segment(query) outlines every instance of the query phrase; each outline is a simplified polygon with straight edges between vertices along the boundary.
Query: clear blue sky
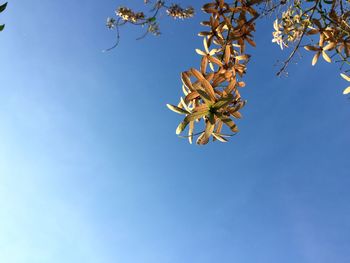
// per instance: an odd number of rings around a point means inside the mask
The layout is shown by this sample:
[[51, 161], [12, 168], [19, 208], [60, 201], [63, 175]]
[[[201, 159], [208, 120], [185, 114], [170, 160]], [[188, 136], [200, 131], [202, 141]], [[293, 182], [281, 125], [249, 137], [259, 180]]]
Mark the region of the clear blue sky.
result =
[[[115, 35], [104, 27], [105, 18], [112, 15], [115, 8], [131, 1], [65, 1], [27, 0], [10, 2], [7, 11], [0, 15], [0, 22], [7, 25], [0, 37], [0, 263], [145, 263], [346, 263], [350, 262], [350, 101], [341, 93], [347, 84], [339, 75], [338, 66], [320, 61], [315, 68], [311, 66], [311, 57], [306, 54], [304, 61], [290, 67], [288, 78], [275, 78], [275, 62], [288, 56], [271, 43], [272, 20], [262, 21], [255, 39], [258, 47], [250, 52], [253, 56], [249, 65], [243, 96], [249, 101], [243, 111], [244, 119], [239, 122], [240, 133], [227, 144], [214, 143], [201, 148], [175, 136], [175, 128], [182, 117], [169, 111], [164, 104], [177, 102], [181, 91], [180, 71], [199, 65], [199, 56], [193, 51], [203, 43], [197, 35], [201, 15], [188, 22], [173, 21], [164, 16], [161, 20], [163, 35], [158, 38], [149, 37], [140, 42], [134, 39], [141, 33], [129, 28], [123, 28], [120, 46], [109, 54], [100, 51], [114, 43]], [[203, 2], [182, 2], [198, 8]], [[133, 1], [133, 6], [143, 6], [141, 1]]]

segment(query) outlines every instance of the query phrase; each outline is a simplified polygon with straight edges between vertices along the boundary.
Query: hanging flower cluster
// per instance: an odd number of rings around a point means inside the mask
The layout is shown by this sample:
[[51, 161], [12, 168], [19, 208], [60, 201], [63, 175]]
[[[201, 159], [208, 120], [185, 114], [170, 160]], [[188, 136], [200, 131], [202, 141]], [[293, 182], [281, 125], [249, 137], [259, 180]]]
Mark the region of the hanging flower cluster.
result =
[[288, 47], [288, 44], [296, 41], [300, 39], [302, 35], [305, 28], [310, 24], [309, 17], [307, 13], [302, 13], [304, 12], [294, 5], [289, 7], [286, 11], [282, 13], [281, 19], [276, 19], [273, 26], [275, 31], [273, 33], [273, 38], [272, 42], [276, 42], [283, 50], [283, 47]]
[[[202, 22], [203, 26], [208, 26], [209, 30], [198, 33], [203, 39], [204, 51], [196, 48], [196, 52], [202, 57], [199, 70], [192, 68], [181, 73], [182, 85], [184, 95], [177, 106], [168, 104], [168, 108], [180, 114], [186, 115], [184, 119], [178, 126], [176, 130], [176, 134], [181, 134], [188, 125], [188, 138], [191, 144], [194, 136], [198, 135], [196, 142], [202, 145], [207, 144], [211, 137], [215, 140], [226, 142], [227, 137], [239, 132], [234, 120], [241, 118], [240, 109], [245, 105], [245, 101], [241, 97], [239, 89], [245, 86], [245, 83], [241, 80], [246, 72], [246, 65], [250, 57], [245, 51], [247, 43], [252, 46], [256, 46], [252, 38], [252, 32], [256, 30], [254, 21], [257, 17], [257, 12], [246, 1], [236, 0], [231, 6], [223, 0], [217, 0], [213, 3], [204, 4], [203, 9], [204, 12], [210, 14], [210, 20]], [[195, 134], [194, 129], [195, 124], [203, 120], [204, 126], [203, 130]], [[224, 125], [228, 127], [232, 134], [226, 136], [222, 131]], [[213, 50], [210, 46], [214, 46]]]
[[137, 39], [142, 39], [149, 33], [150, 33], [158, 37], [161, 33], [159, 24], [157, 18], [163, 8], [169, 16], [174, 18], [185, 19], [193, 17], [195, 13], [193, 7], [183, 8], [177, 4], [173, 4], [170, 6], [166, 5], [165, 1], [159, 0], [153, 2], [148, 0], [144, 0], [144, 4], [148, 5], [152, 4], [151, 15], [147, 16], [144, 12], [136, 12], [131, 9], [127, 7], [120, 7], [116, 9], [115, 13], [117, 18], [108, 17], [106, 23], [107, 28], [112, 30], [117, 29], [117, 40], [115, 44], [110, 48], [104, 51], [108, 51], [116, 47], [119, 43], [120, 36], [119, 33], [119, 27], [128, 24], [130, 24], [147, 28], [146, 32], [140, 37]]
[[136, 13], [129, 8], [124, 7], [120, 7], [116, 10], [115, 14], [123, 19], [121, 20], [128, 21], [134, 23], [136, 23], [142, 19], [146, 18], [143, 12], [138, 12]]
[[[329, 18], [329, 20], [323, 19], [312, 19], [312, 25], [309, 26], [307, 33], [310, 36], [317, 35], [317, 39], [316, 43], [312, 44], [310, 43], [304, 47], [307, 50], [315, 53], [312, 60], [312, 65], [316, 64], [321, 54], [323, 58], [327, 62], [331, 63], [332, 61], [331, 57], [338, 56], [341, 62], [348, 64], [348, 59], [350, 56], [350, 29], [349, 22], [350, 13], [348, 12], [340, 15], [334, 7], [327, 13], [329, 14], [322, 13], [320, 17], [325, 16]], [[341, 76], [349, 82], [349, 77], [342, 73]], [[343, 92], [345, 94], [350, 94], [350, 89], [346, 88]]]
[[[350, 13], [348, 1], [344, 2], [340, 0], [335, 0], [331, 1], [325, 0], [317, 0], [301, 2], [300, 0], [295, 0], [292, 5], [288, 7], [287, 11], [283, 12], [281, 18], [275, 20], [273, 36], [273, 41], [280, 45], [281, 48], [288, 46], [288, 43], [299, 41], [295, 50], [300, 46], [302, 39], [304, 44], [304, 49], [314, 53], [312, 61], [312, 65], [316, 64], [320, 56], [327, 62], [331, 64], [333, 56], [340, 58], [335, 62], [342, 62], [342, 67], [346, 64], [350, 64], [348, 60], [350, 56]], [[345, 73], [340, 74], [345, 80], [349, 81], [350, 79]], [[344, 94], [350, 94], [350, 89], [348, 88], [343, 91]]]
[[181, 7], [177, 4], [172, 4], [167, 10], [167, 14], [172, 17], [177, 18], [183, 19], [188, 18], [190, 18], [194, 16], [194, 9], [193, 7], [189, 7], [185, 9]]

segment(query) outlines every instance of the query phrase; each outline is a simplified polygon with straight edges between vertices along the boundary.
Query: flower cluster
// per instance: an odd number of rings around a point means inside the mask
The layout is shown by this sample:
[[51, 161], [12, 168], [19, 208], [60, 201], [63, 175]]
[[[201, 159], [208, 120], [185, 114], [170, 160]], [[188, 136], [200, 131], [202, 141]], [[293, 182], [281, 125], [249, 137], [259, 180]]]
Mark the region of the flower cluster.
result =
[[[202, 145], [208, 143], [211, 137], [215, 140], [226, 142], [227, 137], [239, 132], [234, 120], [242, 117], [239, 111], [246, 103], [241, 97], [239, 89], [246, 85], [241, 79], [246, 72], [246, 65], [251, 55], [245, 54], [246, 43], [255, 46], [255, 43], [252, 39], [252, 32], [256, 30], [254, 21], [257, 17], [257, 12], [248, 4], [244, 1], [237, 1], [230, 5], [223, 0], [217, 0], [213, 3], [208, 3], [203, 6], [203, 11], [210, 14], [210, 20], [202, 23], [204, 26], [208, 26], [209, 30], [198, 33], [203, 38], [204, 51], [196, 48], [196, 52], [202, 57], [199, 71], [193, 68], [181, 73], [182, 85], [184, 95], [177, 106], [168, 104], [168, 108], [180, 114], [184, 114], [185, 118], [178, 126], [176, 130], [176, 134], [181, 134], [188, 125], [188, 138], [191, 144], [194, 136], [199, 135], [196, 142]], [[204, 129], [196, 134], [194, 132], [194, 124], [201, 121], [202, 119], [204, 123]], [[222, 134], [222, 130], [225, 124], [233, 134], [229, 135]], [[213, 44], [215, 48], [209, 49]]]
[[184, 19], [193, 17], [194, 15], [194, 8], [192, 7], [185, 8], [185, 9], [181, 7], [177, 4], [173, 4], [169, 7], [168, 7], [166, 11], [168, 15], [174, 18]]
[[115, 12], [117, 16], [121, 18], [125, 21], [132, 22], [132, 23], [136, 23], [140, 20], [145, 18], [145, 16], [143, 12], [137, 12], [137, 13], [133, 11], [129, 8], [125, 7], [119, 7]]
[[288, 44], [296, 41], [300, 39], [305, 29], [310, 24], [310, 20], [308, 15], [301, 12], [303, 11], [294, 6], [289, 7], [286, 11], [282, 13], [281, 19], [276, 19], [273, 26], [275, 31], [272, 33], [273, 37], [272, 42], [277, 43], [283, 50], [283, 47], [288, 47]]
[[[319, 56], [322, 54], [323, 58], [328, 62], [332, 62], [330, 58], [325, 51], [333, 51], [345, 59], [350, 56], [350, 27], [345, 25], [347, 20], [342, 20], [342, 24], [334, 23], [325, 23], [317, 19], [313, 19], [308, 31], [307, 30], [307, 35], [311, 36], [314, 35], [318, 35], [318, 40], [316, 45], [312, 45], [310, 44], [305, 46], [305, 49], [309, 51], [315, 51], [316, 53], [311, 64], [315, 65]], [[333, 21], [341, 20], [333, 13]]]
[[[318, 19], [316, 18], [312, 19], [307, 31], [306, 35], [310, 37], [310, 43], [309, 43], [303, 47], [308, 51], [315, 52], [312, 61], [312, 65], [315, 65], [321, 55], [325, 61], [331, 63], [332, 59], [331, 58], [337, 55], [343, 64], [349, 64], [350, 50], [350, 31], [349, 20], [350, 14], [341, 12], [341, 10], [336, 10], [335, 8], [331, 8], [328, 12], [323, 11]], [[343, 73], [340, 75], [349, 82], [350, 78]], [[345, 94], [349, 94], [350, 90], [348, 86], [343, 92]]]
[[170, 16], [176, 19], [177, 18], [183, 19], [190, 18], [194, 16], [194, 8], [190, 7], [185, 9], [176, 4], [170, 5], [172, 6], [167, 6], [163, 0], [158, 0], [154, 2], [148, 0], [144, 0], [144, 4], [147, 5], [151, 4], [154, 6], [150, 11], [151, 15], [147, 15], [143, 12], [136, 12], [131, 9], [127, 7], [120, 7], [115, 10], [115, 13], [117, 17], [116, 19], [108, 17], [106, 23], [107, 28], [112, 30], [116, 29], [117, 33], [117, 38], [116, 42], [112, 47], [105, 50], [106, 51], [112, 50], [119, 44], [120, 36], [119, 31], [120, 27], [125, 25], [130, 24], [144, 28], [147, 28], [143, 35], [136, 39], [141, 39], [145, 37], [150, 33], [156, 36], [161, 35], [159, 23], [157, 18], [159, 15], [161, 10], [164, 9], [168, 14]]
[[[342, 62], [342, 68], [345, 64], [350, 65], [349, 59], [350, 57], [350, 15], [349, 6], [339, 0], [327, 1], [316, 0], [310, 1], [306, 1], [294, 0], [294, 3], [286, 11], [282, 13], [281, 18], [275, 20], [274, 25], [273, 39], [272, 42], [276, 42], [282, 49], [292, 42], [298, 42], [295, 47], [288, 60], [284, 64], [283, 70], [300, 46], [304, 46], [307, 51], [314, 52], [312, 60], [312, 65], [316, 65], [320, 56], [328, 63], [332, 63], [332, 58], [337, 57], [341, 59], [335, 62]], [[349, 81], [350, 79], [345, 73], [340, 74], [345, 80]], [[342, 92], [345, 94], [350, 94], [350, 88], [348, 87]]]
[[160, 33], [160, 29], [158, 24], [154, 22], [151, 22], [150, 24], [149, 22], [148, 31], [149, 32], [152, 34], [156, 36], [158, 36], [162, 33]]

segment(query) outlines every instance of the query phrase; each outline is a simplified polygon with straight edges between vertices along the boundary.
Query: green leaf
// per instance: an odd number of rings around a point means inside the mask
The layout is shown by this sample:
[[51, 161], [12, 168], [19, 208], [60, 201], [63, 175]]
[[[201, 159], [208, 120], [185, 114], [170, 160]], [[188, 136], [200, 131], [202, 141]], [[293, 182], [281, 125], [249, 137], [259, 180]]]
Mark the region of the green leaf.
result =
[[0, 13], [4, 11], [5, 10], [7, 6], [7, 1], [6, 3], [0, 6]]
[[156, 21], [156, 17], [153, 17], [149, 18], [149, 21], [152, 22]]
[[213, 113], [210, 113], [208, 116], [208, 118], [209, 122], [213, 125], [215, 125], [215, 118]]
[[198, 111], [191, 114], [187, 115], [184, 119], [178, 126], [176, 130], [176, 134], [178, 135], [186, 128], [189, 123], [204, 116], [208, 114], [208, 109], [205, 109]]
[[3, 30], [5, 27], [4, 23], [3, 25], [0, 25], [0, 31], [4, 31]]
[[219, 109], [226, 106], [234, 100], [234, 98], [233, 94], [230, 94], [226, 97], [220, 98], [213, 106], [213, 108], [218, 109]]
[[207, 109], [203, 109], [205, 110], [198, 111], [186, 116], [184, 120], [185, 121], [189, 122], [192, 121], [199, 119], [208, 114], [209, 110]]
[[212, 104], [212, 102], [209, 96], [204, 90], [198, 89], [197, 88], [197, 93], [199, 94], [201, 98], [205, 103], [205, 104], [210, 105]]
[[228, 117], [220, 113], [215, 114], [220, 118], [222, 122], [226, 124], [231, 130], [231, 131], [236, 133], [237, 131], [238, 133], [238, 129], [236, 125], [231, 119], [231, 118]]

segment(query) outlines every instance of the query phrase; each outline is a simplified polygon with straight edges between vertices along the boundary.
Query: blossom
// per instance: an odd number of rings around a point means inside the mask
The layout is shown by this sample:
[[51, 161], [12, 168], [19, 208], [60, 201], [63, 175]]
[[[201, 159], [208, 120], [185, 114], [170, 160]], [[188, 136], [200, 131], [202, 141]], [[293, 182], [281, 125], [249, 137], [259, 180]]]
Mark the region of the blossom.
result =
[[189, 7], [185, 9], [176, 4], [172, 4], [167, 10], [167, 14], [175, 18], [185, 19], [186, 18], [190, 18], [194, 16], [194, 9], [193, 7]]
[[278, 20], [277, 18], [274, 22], [273, 26], [275, 31], [273, 32], [272, 33], [273, 37], [272, 41], [274, 44], [274, 42], [278, 44], [280, 46], [281, 50], [283, 50], [283, 46], [288, 47], [286, 43], [284, 42], [283, 37], [283, 33], [284, 32], [280, 31], [280, 26], [278, 22]]
[[145, 16], [143, 12], [140, 12], [136, 13], [129, 8], [123, 7], [119, 7], [115, 12], [117, 16], [121, 17], [123, 20], [128, 21], [134, 23], [138, 22], [140, 20], [145, 18]]

